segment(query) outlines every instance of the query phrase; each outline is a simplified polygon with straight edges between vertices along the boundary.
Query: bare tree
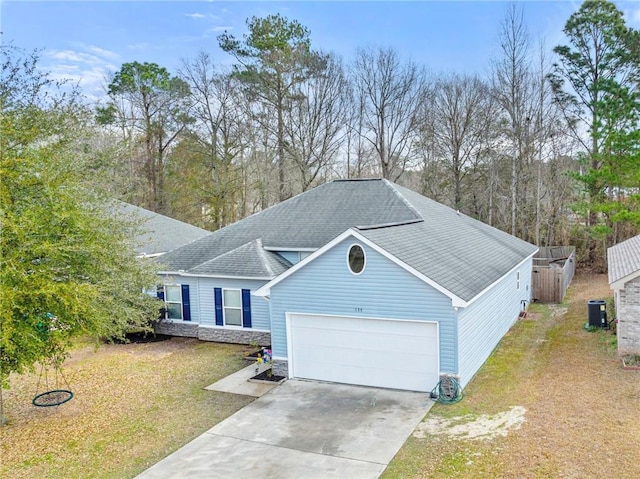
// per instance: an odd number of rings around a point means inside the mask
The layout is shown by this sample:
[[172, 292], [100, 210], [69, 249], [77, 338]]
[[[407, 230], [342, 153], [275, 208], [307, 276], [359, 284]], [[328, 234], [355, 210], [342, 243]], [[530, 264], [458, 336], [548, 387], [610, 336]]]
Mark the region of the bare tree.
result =
[[523, 158], [525, 141], [532, 115], [532, 109], [536, 103], [536, 99], [531, 90], [530, 39], [524, 21], [522, 7], [512, 4], [508, 9], [499, 31], [499, 42], [502, 56], [493, 63], [493, 89], [494, 95], [502, 110], [502, 118], [503, 128], [501, 136], [505, 139], [505, 143], [511, 143], [512, 166], [511, 173], [511, 231], [512, 235], [517, 235], [518, 202], [520, 179], [526, 159]]
[[377, 169], [377, 163], [375, 158], [376, 154], [374, 149], [370, 142], [366, 140], [365, 135], [366, 129], [364, 124], [365, 116], [365, 100], [363, 96], [355, 94], [354, 90], [349, 82], [350, 87], [347, 93], [346, 117], [345, 148], [344, 155], [346, 163], [345, 168], [345, 176], [348, 178], [362, 178], [370, 176], [376, 176]]
[[465, 175], [470, 171], [470, 167], [478, 160], [484, 143], [488, 138], [495, 113], [489, 87], [477, 77], [452, 74], [437, 80], [430, 102], [430, 111], [434, 148], [447, 173], [453, 191], [452, 206], [458, 209], [463, 209], [462, 186]]
[[358, 49], [351, 71], [352, 79], [356, 95], [359, 99], [362, 109], [363, 136], [375, 149], [383, 177], [396, 181], [417, 157], [413, 147], [418, 138], [417, 132], [420, 121], [421, 106], [425, 91], [425, 73], [413, 62], [402, 62], [398, 54], [393, 48], [379, 48]]
[[[199, 194], [195, 198], [200, 201], [199, 210], [204, 211], [205, 223], [208, 227], [219, 228], [238, 219], [237, 204], [240, 200], [242, 185], [236, 161], [245, 147], [245, 142], [242, 136], [247, 122], [247, 117], [243, 104], [242, 91], [238, 86], [238, 82], [229, 72], [221, 71], [217, 68], [207, 53], [200, 53], [194, 60], [184, 60], [178, 74], [190, 85], [191, 92], [192, 114], [196, 121], [191, 129], [195, 150], [191, 153], [199, 159], [200, 165], [196, 170], [205, 174], [192, 177], [197, 183], [196, 190]], [[176, 192], [181, 195], [182, 190]]]
[[296, 168], [301, 182], [301, 191], [306, 191], [313, 183], [321, 172], [327, 170], [335, 161], [345, 135], [344, 123], [347, 107], [346, 103], [347, 81], [340, 59], [329, 54], [324, 71], [310, 78], [301, 85], [298, 95], [291, 100], [287, 113], [288, 117], [285, 122], [285, 149]]

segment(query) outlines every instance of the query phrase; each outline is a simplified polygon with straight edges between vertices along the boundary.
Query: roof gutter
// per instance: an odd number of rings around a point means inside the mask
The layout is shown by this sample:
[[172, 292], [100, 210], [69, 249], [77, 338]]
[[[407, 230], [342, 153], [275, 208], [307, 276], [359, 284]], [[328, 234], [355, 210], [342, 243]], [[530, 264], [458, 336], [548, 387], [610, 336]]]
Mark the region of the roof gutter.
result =
[[317, 250], [319, 248], [303, 248], [285, 247], [263, 246], [263, 249], [267, 251], [274, 252], [313, 252]]
[[207, 278], [226, 279], [249, 280], [270, 281], [274, 279], [274, 277], [256, 277], [244, 276], [224, 275], [204, 274], [190, 273], [182, 271], [160, 271], [156, 274], [163, 275], [184, 277]]

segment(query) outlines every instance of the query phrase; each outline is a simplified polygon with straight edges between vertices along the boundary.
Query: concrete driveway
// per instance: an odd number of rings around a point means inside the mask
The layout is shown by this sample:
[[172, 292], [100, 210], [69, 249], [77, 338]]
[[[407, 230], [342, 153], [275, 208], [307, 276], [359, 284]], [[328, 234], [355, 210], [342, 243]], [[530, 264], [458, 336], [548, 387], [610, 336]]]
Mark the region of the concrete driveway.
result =
[[243, 479], [270, 478], [277, 479], [302, 478], [306, 479], [323, 478], [373, 479], [378, 477], [431, 407], [432, 402], [426, 393], [420, 393], [297, 380], [289, 380], [239, 411], [137, 477], [143, 479], [187, 478], [192, 479]]

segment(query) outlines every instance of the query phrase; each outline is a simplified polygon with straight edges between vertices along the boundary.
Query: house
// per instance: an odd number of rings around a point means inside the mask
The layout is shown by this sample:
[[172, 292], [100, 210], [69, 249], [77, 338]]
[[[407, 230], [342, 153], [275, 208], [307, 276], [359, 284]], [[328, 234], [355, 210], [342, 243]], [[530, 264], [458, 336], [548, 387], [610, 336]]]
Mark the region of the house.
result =
[[532, 258], [538, 248], [387, 180], [371, 180], [337, 180], [301, 194], [222, 229], [159, 258], [164, 287], [163, 296], [172, 318], [160, 324], [161, 333], [198, 337], [205, 340], [272, 345], [275, 373], [295, 377], [419, 391], [431, 390], [442, 374], [457, 375], [464, 387], [517, 319], [524, 304], [531, 299]]
[[617, 321], [617, 328], [618, 350], [623, 353], [640, 354], [640, 235], [638, 235], [607, 249], [608, 261], [608, 277], [609, 283], [614, 292], [614, 297]]
[[130, 220], [139, 228], [134, 240], [135, 244], [134, 248], [137, 255], [146, 258], [160, 256], [169, 251], [185, 245], [208, 235], [209, 231], [157, 213], [145, 209], [134, 205], [119, 201], [114, 201], [110, 211], [114, 212], [118, 217]]

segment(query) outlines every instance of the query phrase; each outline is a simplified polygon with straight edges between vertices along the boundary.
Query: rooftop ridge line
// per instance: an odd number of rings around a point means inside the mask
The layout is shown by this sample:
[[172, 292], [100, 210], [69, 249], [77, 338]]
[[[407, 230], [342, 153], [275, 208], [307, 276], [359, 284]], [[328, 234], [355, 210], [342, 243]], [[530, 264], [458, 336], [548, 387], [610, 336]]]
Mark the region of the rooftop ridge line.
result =
[[417, 217], [424, 221], [424, 219], [415, 207], [410, 203], [408, 199], [403, 196], [397, 189], [395, 184], [388, 180], [383, 178], [381, 181], [395, 193], [401, 200]]

